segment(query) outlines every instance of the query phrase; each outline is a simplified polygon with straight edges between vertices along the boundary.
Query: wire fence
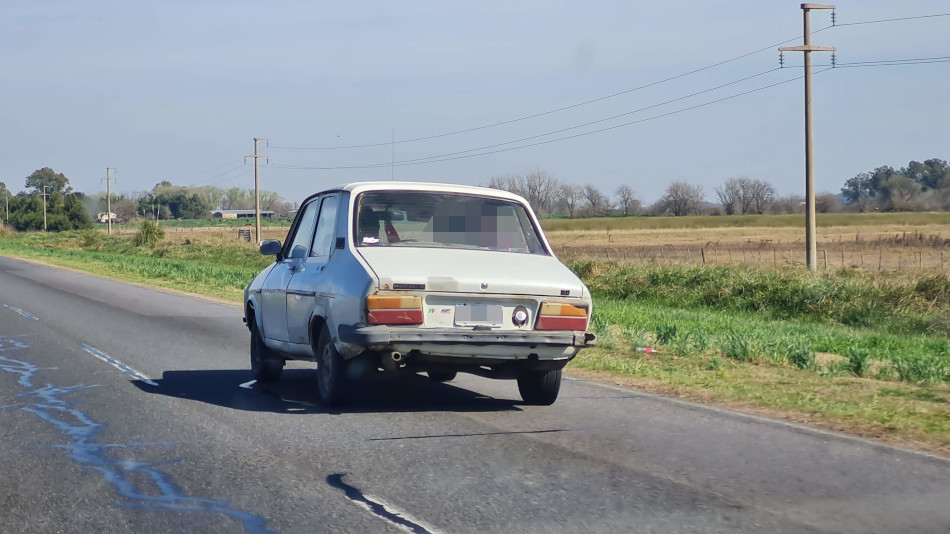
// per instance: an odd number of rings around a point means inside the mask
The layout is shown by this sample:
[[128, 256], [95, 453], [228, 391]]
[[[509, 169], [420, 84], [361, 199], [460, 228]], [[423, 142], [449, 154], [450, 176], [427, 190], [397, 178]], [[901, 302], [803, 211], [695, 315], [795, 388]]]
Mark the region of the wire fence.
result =
[[[690, 265], [739, 265], [753, 267], [774, 267], [790, 265], [806, 265], [806, 255], [804, 247], [796, 248], [692, 247], [656, 246], [642, 247], [626, 246], [563, 246], [555, 250], [562, 261], [567, 262], [590, 260], [661, 266]], [[893, 248], [887, 247], [869, 248], [819, 247], [817, 254], [818, 269], [834, 269], [849, 268], [879, 271], [945, 271], [950, 260], [950, 250], [942, 250], [922, 248]]]

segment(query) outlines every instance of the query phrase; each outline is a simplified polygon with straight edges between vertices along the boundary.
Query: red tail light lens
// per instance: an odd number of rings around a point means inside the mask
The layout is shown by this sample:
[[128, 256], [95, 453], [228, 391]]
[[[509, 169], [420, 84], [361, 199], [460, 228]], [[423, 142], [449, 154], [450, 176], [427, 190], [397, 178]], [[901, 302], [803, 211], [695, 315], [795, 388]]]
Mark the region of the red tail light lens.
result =
[[415, 325], [424, 323], [421, 298], [413, 296], [370, 296], [366, 298], [367, 311], [368, 309], [367, 319], [370, 324], [399, 325]]

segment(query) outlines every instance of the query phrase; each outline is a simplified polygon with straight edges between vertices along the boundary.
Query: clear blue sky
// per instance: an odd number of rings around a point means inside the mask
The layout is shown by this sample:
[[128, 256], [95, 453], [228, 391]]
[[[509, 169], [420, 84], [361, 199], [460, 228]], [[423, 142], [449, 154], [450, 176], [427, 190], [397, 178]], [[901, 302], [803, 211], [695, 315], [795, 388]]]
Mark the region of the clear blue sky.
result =
[[[295, 201], [324, 187], [350, 181], [389, 178], [484, 185], [490, 177], [542, 168], [564, 182], [593, 183], [609, 193], [625, 182], [646, 202], [654, 201], [672, 180], [702, 184], [712, 200], [714, 187], [729, 177], [746, 176], [768, 180], [782, 193], [803, 192], [803, 100], [801, 80], [709, 106], [584, 137], [478, 157], [420, 165], [373, 169], [299, 170], [276, 166], [333, 167], [390, 162], [392, 146], [328, 151], [282, 149], [389, 142], [395, 129], [395, 162], [472, 149], [536, 135], [643, 108], [772, 69], [779, 63], [776, 47], [719, 67], [610, 99], [529, 120], [421, 142], [398, 141], [498, 123], [608, 95], [673, 76], [802, 35], [800, 2], [735, 1], [628, 2], [483, 1], [475, 2], [336, 2], [92, 1], [2, 2], [0, 47], [0, 179], [17, 192], [31, 171], [46, 166], [66, 174], [77, 191], [98, 193], [107, 166], [117, 168], [117, 192], [146, 190], [165, 178], [177, 184], [253, 187], [253, 177], [240, 158], [252, 152], [252, 137], [269, 137], [270, 166], [262, 168], [262, 186]], [[950, 158], [950, 63], [838, 69], [815, 76], [817, 189], [837, 192], [846, 178], [881, 165], [903, 166], [911, 159]], [[838, 62], [950, 56], [950, 16], [908, 21], [837, 27], [815, 34], [812, 43], [838, 47]], [[839, 1], [837, 15], [842, 23], [950, 12], [948, 1]], [[788, 68], [689, 99], [565, 133], [572, 134], [654, 116], [800, 76], [802, 68]], [[813, 30], [830, 25], [830, 12], [812, 12]], [[801, 66], [801, 53], [786, 54], [786, 65]], [[815, 64], [828, 64], [829, 54], [815, 54]]]

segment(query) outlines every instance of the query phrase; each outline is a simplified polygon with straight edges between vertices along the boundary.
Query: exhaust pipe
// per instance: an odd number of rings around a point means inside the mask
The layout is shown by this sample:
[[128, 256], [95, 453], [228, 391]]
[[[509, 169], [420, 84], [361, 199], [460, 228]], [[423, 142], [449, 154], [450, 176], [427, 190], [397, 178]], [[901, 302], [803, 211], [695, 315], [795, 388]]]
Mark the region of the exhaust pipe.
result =
[[380, 359], [382, 368], [386, 371], [390, 371], [390, 372], [398, 370], [399, 364], [406, 358], [402, 353], [395, 351], [388, 353], [382, 353]]

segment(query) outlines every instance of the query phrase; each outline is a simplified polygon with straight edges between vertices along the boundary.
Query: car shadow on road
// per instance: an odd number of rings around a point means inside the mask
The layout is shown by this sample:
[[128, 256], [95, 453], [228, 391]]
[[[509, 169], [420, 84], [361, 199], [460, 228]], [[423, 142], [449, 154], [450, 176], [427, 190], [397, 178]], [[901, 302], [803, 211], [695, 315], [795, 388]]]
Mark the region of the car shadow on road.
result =
[[132, 383], [143, 392], [196, 401], [238, 410], [299, 414], [327, 414], [381, 412], [414, 412], [437, 411], [472, 412], [519, 411], [520, 400], [491, 398], [447, 383], [436, 383], [421, 375], [392, 377], [376, 376], [354, 382], [348, 402], [342, 407], [326, 408], [319, 403], [316, 388], [316, 371], [309, 369], [286, 369], [280, 381], [274, 384], [247, 384], [253, 380], [249, 370], [199, 370], [165, 371], [161, 379], [152, 379], [157, 386], [138, 381]]

